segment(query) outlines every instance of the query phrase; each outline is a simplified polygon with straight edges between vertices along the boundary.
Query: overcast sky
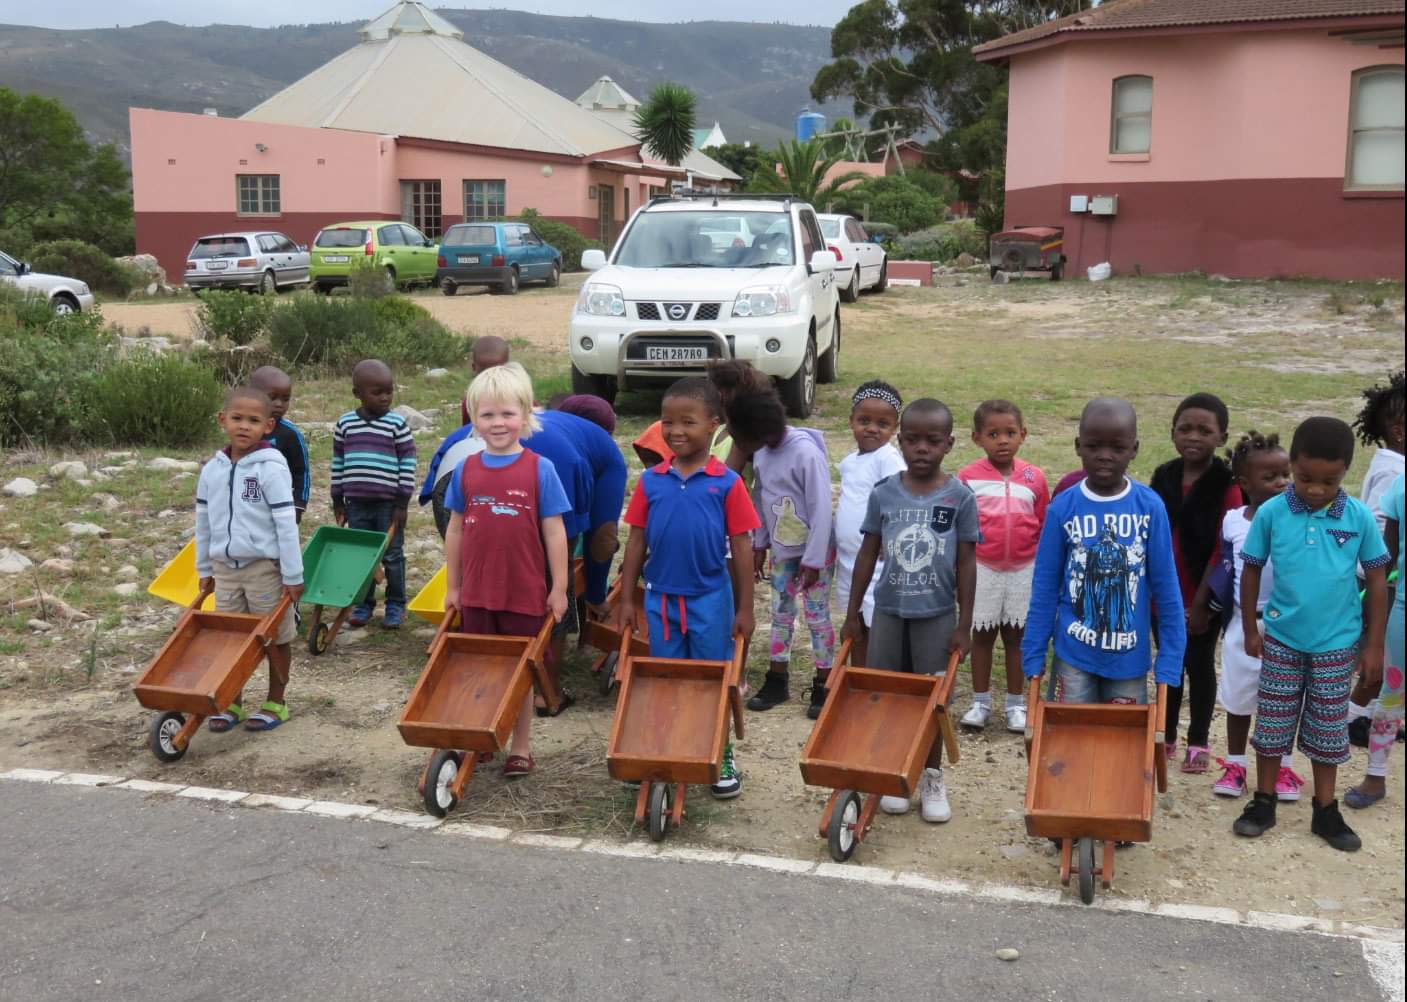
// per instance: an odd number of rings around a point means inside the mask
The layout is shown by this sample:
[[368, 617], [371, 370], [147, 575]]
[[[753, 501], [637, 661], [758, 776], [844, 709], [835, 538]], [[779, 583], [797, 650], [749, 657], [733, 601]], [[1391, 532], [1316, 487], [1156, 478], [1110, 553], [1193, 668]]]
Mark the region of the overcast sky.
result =
[[[0, 23], [23, 24], [57, 28], [84, 28], [126, 26], [160, 19], [193, 26], [213, 22], [268, 26], [286, 23], [367, 20], [389, 8], [394, 0], [239, 0], [237, 4], [195, 3], [185, 0], [0, 0]], [[521, 3], [448, 3], [444, 7], [495, 7], [551, 14], [580, 15], [588, 11], [598, 17], [632, 20], [671, 21], [709, 19], [833, 25], [857, 0], [713, 0], [702, 6], [666, 4], [655, 0], [643, 3], [626, 0], [596, 0], [588, 4], [578, 0], [525, 0]], [[679, 13], [682, 6], [689, 16]]]

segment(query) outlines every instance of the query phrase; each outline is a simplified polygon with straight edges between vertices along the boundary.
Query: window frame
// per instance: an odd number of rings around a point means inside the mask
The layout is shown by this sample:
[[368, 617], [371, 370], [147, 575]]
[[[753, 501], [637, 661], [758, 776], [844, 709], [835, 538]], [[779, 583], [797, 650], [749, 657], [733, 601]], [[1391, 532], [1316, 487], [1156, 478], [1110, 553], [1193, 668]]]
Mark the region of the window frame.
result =
[[401, 220], [403, 224], [415, 227], [428, 237], [438, 240], [443, 230], [443, 186], [440, 179], [431, 178], [427, 179], [403, 178], [400, 182]]
[[1355, 137], [1359, 132], [1384, 132], [1397, 131], [1401, 142], [1404, 138], [1405, 129], [1355, 129], [1355, 123], [1359, 103], [1360, 81], [1369, 76], [1382, 73], [1390, 73], [1404, 78], [1404, 85], [1407, 86], [1407, 69], [1401, 64], [1378, 64], [1355, 69], [1350, 76], [1350, 96], [1346, 128], [1346, 144], [1343, 189], [1346, 194], [1366, 194], [1381, 193], [1391, 195], [1403, 195], [1405, 184], [1357, 184], [1353, 180]]
[[[465, 178], [462, 183], [463, 209], [463, 222], [482, 222], [499, 220], [507, 216], [507, 180], [503, 178]], [[486, 186], [484, 199], [476, 201], [471, 199], [471, 185], [498, 185], [502, 201], [492, 202], [488, 200]], [[481, 207], [485, 210], [481, 213], [470, 211]], [[497, 212], [490, 211], [496, 206]]]
[[[1152, 136], [1152, 98], [1150, 94], [1150, 109], [1146, 112], [1120, 112], [1118, 108], [1118, 96], [1121, 82], [1135, 80], [1147, 80], [1151, 92], [1154, 85], [1154, 77], [1149, 74], [1124, 74], [1112, 80], [1110, 93], [1111, 97], [1108, 154], [1112, 157], [1122, 157], [1145, 158], [1151, 156]], [[1146, 148], [1142, 150], [1122, 150], [1117, 148], [1119, 121], [1146, 117], [1148, 126], [1148, 140]]]
[[[275, 218], [282, 215], [281, 187], [281, 175], [276, 173], [268, 174], [237, 174], [235, 175], [236, 187], [236, 216], [240, 218]], [[244, 180], [254, 180], [254, 211], [245, 211]], [[274, 194], [272, 200], [267, 200], [270, 188]], [[271, 203], [273, 208], [266, 208]]]

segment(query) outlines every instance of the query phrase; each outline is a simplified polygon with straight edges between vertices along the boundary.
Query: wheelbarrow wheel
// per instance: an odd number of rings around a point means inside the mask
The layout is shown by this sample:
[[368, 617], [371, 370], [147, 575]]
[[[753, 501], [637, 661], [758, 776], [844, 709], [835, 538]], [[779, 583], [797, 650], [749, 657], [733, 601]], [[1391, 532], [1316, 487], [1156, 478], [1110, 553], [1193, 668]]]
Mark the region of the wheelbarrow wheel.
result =
[[619, 651], [612, 651], [605, 656], [598, 673], [598, 685], [601, 696], [610, 696], [616, 686], [616, 673], [619, 657]]
[[449, 750], [440, 750], [435, 752], [431, 759], [423, 792], [424, 806], [429, 814], [438, 818], [444, 818], [457, 804], [457, 799], [452, 792], [451, 788], [458, 774], [459, 764], [459, 757], [456, 752]]
[[650, 840], [657, 842], [662, 841], [667, 833], [672, 805], [672, 794], [670, 785], [666, 783], [652, 783], [649, 796], [648, 809], [648, 829]]
[[307, 644], [309, 652], [316, 656], [325, 653], [329, 646], [330, 628], [327, 623], [320, 623], [309, 632]]
[[187, 746], [177, 747], [173, 740], [185, 725], [185, 717], [181, 712], [170, 711], [158, 714], [152, 720], [149, 731], [149, 746], [155, 758], [160, 762], [167, 763], [178, 761], [186, 754]]
[[828, 843], [831, 856], [837, 862], [845, 862], [851, 857], [859, 841], [858, 825], [861, 812], [861, 797], [856, 791], [845, 790], [840, 792], [833, 807], [828, 828]]
[[1093, 904], [1096, 877], [1094, 839], [1090, 837], [1082, 837], [1077, 842], [1078, 870], [1080, 899], [1085, 905]]

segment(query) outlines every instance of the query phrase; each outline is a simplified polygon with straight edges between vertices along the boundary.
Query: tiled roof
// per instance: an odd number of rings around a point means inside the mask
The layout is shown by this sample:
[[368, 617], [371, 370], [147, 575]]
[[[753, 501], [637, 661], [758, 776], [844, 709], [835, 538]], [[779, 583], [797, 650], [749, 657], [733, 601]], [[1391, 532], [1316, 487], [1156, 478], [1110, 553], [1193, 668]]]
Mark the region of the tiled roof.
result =
[[973, 53], [981, 56], [1063, 34], [1155, 28], [1208, 26], [1212, 25], [1404, 14], [1404, 0], [1107, 0], [1093, 9], [1010, 34], [975, 47]]

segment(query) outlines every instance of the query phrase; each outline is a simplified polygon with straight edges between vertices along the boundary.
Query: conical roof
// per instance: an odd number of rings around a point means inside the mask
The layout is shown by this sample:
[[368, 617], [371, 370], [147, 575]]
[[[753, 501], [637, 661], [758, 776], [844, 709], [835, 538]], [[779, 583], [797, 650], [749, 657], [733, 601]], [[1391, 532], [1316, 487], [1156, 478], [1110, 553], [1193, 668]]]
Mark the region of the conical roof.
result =
[[603, 75], [594, 82], [576, 101], [579, 106], [593, 110], [615, 110], [633, 112], [640, 107], [640, 102], [626, 91], [610, 77]]
[[247, 120], [312, 127], [324, 127], [578, 157], [639, 145], [576, 104], [466, 44], [459, 30], [419, 2], [401, 2], [362, 28], [363, 41], [241, 116]]

